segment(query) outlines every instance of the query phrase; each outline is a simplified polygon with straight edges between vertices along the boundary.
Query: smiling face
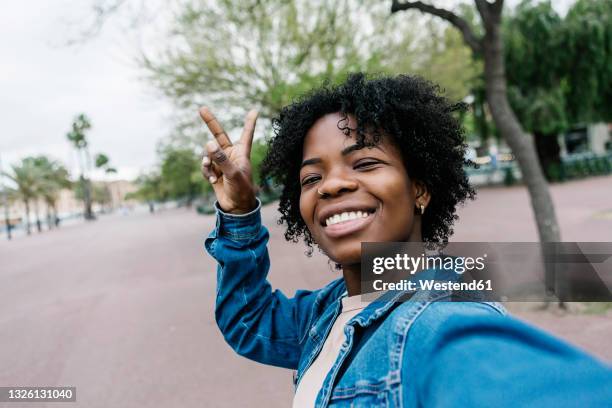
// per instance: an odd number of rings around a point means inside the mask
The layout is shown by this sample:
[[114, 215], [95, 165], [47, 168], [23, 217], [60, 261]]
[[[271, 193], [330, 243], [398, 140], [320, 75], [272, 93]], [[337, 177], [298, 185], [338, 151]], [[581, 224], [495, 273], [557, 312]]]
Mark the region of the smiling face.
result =
[[[414, 215], [416, 205], [428, 205], [429, 195], [420, 183], [411, 181], [406, 171], [400, 151], [386, 135], [377, 146], [356, 149], [356, 132], [352, 130], [349, 137], [338, 128], [338, 122], [344, 119], [340, 112], [323, 116], [310, 128], [304, 140], [302, 164], [299, 181], [301, 185], [300, 204], [300, 213], [314, 240], [332, 260], [345, 266], [360, 263], [361, 242], [412, 241], [421, 241], [421, 216]], [[349, 128], [356, 129], [355, 118], [349, 115]]]

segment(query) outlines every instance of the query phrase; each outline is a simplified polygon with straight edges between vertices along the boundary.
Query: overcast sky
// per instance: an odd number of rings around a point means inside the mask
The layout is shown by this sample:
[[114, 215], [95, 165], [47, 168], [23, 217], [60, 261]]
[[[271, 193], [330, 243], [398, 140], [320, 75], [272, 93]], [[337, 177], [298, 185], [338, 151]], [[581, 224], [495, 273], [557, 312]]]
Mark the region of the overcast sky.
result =
[[[88, 15], [90, 0], [31, 0], [26, 2], [0, 1], [0, 156], [4, 169], [27, 155], [46, 154], [65, 163], [76, 173], [75, 155], [65, 136], [75, 115], [82, 112], [90, 117], [94, 126], [88, 135], [92, 154], [100, 152], [108, 154], [119, 173], [115, 178], [132, 178], [155, 165], [155, 148], [158, 140], [169, 133], [171, 126], [168, 119], [172, 109], [138, 76], [142, 74], [130, 60], [130, 45], [126, 45], [120, 32], [112, 25], [105, 28], [101, 35], [80, 46], [65, 47], [66, 40], [74, 37], [74, 25], [68, 24], [82, 21]], [[563, 14], [572, 0], [556, 0], [552, 2]]]
[[76, 166], [74, 153], [65, 136], [75, 115], [82, 112], [90, 116], [93, 126], [88, 136], [92, 154], [103, 152], [110, 156], [112, 164], [120, 170], [118, 176], [131, 178], [155, 164], [155, 142], [168, 133], [167, 119], [170, 109], [139, 76], [140, 72], [131, 61], [129, 48], [119, 41], [120, 36], [110, 28], [97, 37], [83, 45], [69, 47], [64, 44], [74, 36], [74, 25], [69, 25], [87, 14], [86, 0], [31, 0], [26, 2], [0, 1], [0, 53], [2, 60], [0, 67], [0, 155], [4, 169], [26, 155], [47, 154], [62, 161], [72, 168]]

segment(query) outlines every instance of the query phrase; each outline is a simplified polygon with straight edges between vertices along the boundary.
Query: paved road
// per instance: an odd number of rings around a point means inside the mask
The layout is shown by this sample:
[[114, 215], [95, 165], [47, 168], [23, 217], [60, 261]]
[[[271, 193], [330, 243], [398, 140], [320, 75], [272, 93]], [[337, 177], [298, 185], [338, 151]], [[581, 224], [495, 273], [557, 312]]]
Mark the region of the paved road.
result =
[[[78, 403], [48, 404], [49, 407], [234, 407], [238, 406], [283, 407], [290, 405], [292, 390], [290, 371], [257, 364], [235, 355], [224, 342], [214, 323], [215, 263], [202, 249], [203, 239], [214, 227], [214, 218], [200, 216], [185, 210], [171, 210], [152, 215], [109, 216], [91, 224], [68, 226], [59, 230], [0, 244], [0, 385], [73, 385], [77, 387]], [[524, 188], [481, 190], [478, 199], [461, 210], [454, 240], [527, 241], [537, 239]], [[555, 186], [553, 191], [565, 240], [609, 241], [612, 229], [612, 176]], [[273, 285], [291, 294], [297, 288], [317, 288], [338, 276], [319, 254], [306, 259], [303, 245], [286, 243], [275, 221], [275, 205], [263, 209], [264, 224], [271, 229], [270, 252], [272, 267], [270, 278]], [[612, 334], [612, 316], [560, 316], [530, 312], [520, 312], [525, 317], [612, 362], [612, 352], [604, 346]], [[8, 404], [9, 408], [22, 404]]]

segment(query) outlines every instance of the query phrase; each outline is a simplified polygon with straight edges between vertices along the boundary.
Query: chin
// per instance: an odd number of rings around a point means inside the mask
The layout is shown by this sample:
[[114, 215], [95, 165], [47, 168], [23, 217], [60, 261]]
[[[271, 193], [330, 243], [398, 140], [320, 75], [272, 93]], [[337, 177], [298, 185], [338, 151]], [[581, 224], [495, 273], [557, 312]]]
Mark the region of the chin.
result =
[[332, 251], [326, 252], [331, 260], [342, 265], [346, 265], [357, 264], [361, 262], [361, 242], [357, 242], [356, 244], [351, 243], [349, 248], [349, 245], [342, 245], [342, 248], [336, 248]]

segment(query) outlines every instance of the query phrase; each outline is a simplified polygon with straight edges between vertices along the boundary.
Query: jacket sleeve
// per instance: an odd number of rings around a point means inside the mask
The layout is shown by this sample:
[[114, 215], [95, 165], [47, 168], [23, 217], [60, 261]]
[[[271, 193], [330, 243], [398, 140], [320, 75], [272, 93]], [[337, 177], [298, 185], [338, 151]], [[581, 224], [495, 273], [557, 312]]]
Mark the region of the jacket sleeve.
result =
[[217, 286], [215, 315], [216, 321], [226, 341], [238, 354], [261, 363], [293, 369], [297, 368], [301, 352], [300, 340], [307, 332], [317, 291], [298, 290], [293, 298], [288, 298], [279, 290], [272, 291], [267, 276], [270, 266], [267, 244], [270, 232], [261, 223], [261, 203], [258, 198], [258, 208], [247, 214], [237, 215], [224, 213], [215, 201], [215, 206], [217, 213], [216, 227], [205, 240], [205, 249], [218, 262], [217, 271]]
[[[404, 360], [405, 386], [409, 389], [405, 393], [405, 406], [422, 406], [453, 407], [458, 404], [475, 407], [486, 407], [547, 406], [554, 407], [577, 406], [612, 406], [612, 369], [583, 352], [548, 334], [508, 316], [468, 311], [473, 308], [450, 302], [442, 302], [429, 312], [426, 312], [417, 319], [409, 333], [406, 346], [412, 358]], [[454, 309], [449, 313], [436, 313], [436, 309]]]

